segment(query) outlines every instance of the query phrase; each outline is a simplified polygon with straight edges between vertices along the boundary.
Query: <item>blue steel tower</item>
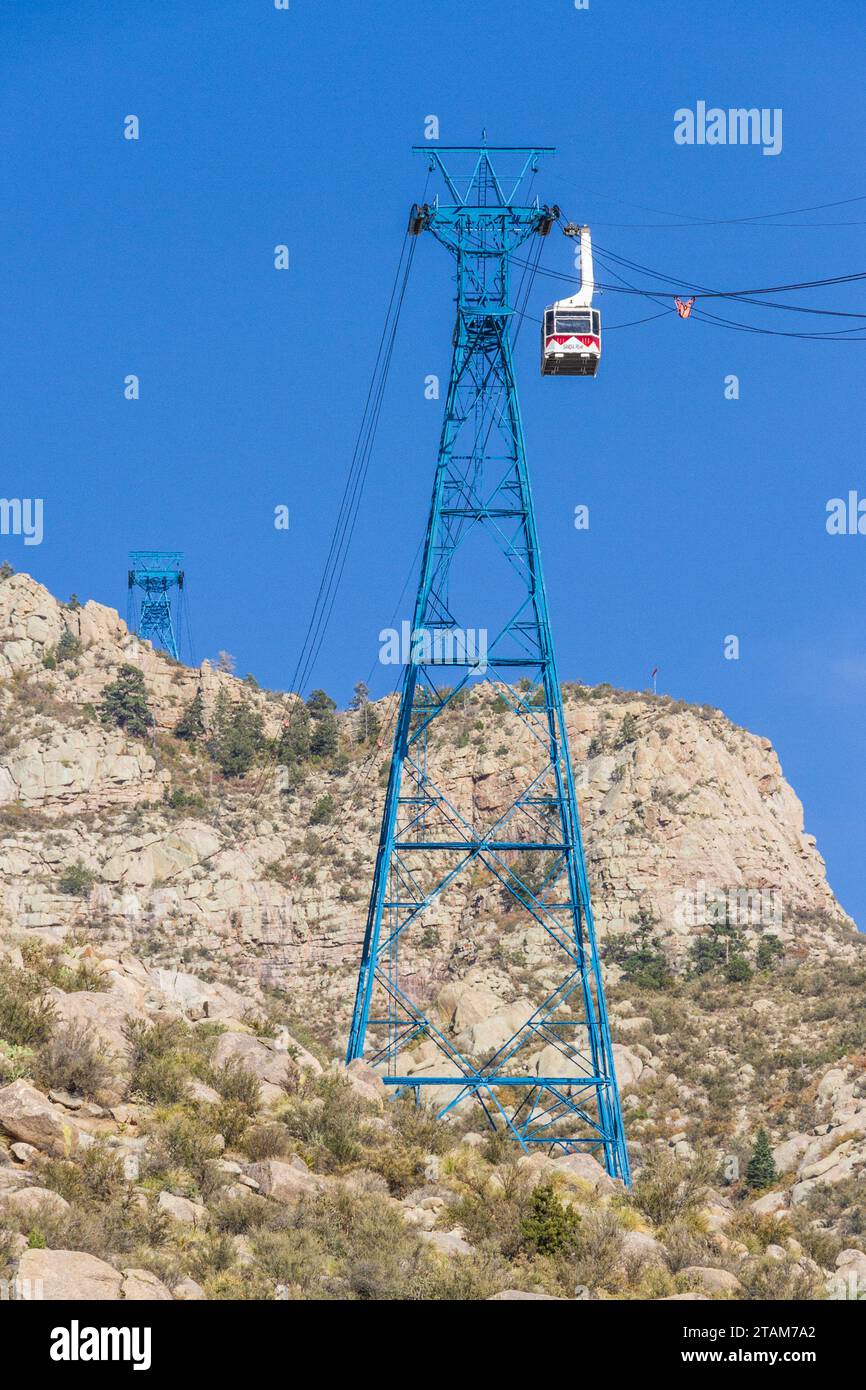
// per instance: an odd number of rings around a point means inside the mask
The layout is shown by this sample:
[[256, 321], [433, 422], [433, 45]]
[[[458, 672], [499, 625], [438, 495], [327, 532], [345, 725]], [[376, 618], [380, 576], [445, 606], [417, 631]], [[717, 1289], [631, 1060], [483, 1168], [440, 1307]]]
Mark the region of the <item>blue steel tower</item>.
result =
[[[129, 554], [130, 567], [128, 571], [128, 628], [143, 639], [150, 640], [154, 646], [164, 649], [175, 661], [179, 659], [178, 642], [172, 615], [171, 596], [173, 589], [177, 588], [179, 597], [184, 585], [183, 557], [181, 552], [149, 551], [134, 551]], [[136, 621], [136, 589], [142, 592], [140, 612]]]
[[[556, 659], [551, 633], [512, 357], [511, 329], [518, 292], [512, 282], [512, 257], [531, 237], [547, 235], [559, 212], [530, 199], [526, 189], [545, 152], [541, 147], [418, 147], [444, 186], [434, 202], [413, 208], [409, 233], [429, 232], [454, 258], [457, 293], [452, 362], [407, 664], [405, 669], [346, 1061], [365, 1057], [392, 1087], [430, 1088], [440, 1116], [470, 1097], [480, 1103], [492, 1128], [505, 1128], [524, 1149], [595, 1152], [613, 1177], [630, 1178]], [[472, 937], [472, 900], [483, 884], [502, 910], [491, 915], [504, 947], [526, 951], [539, 997], [507, 1040], [479, 1057], [458, 1046], [429, 1006], [430, 990], [419, 985], [419, 968], [446, 895], [456, 895], [459, 934]], [[469, 778], [454, 773], [454, 732], [482, 702], [500, 738], [498, 748], [474, 752], [476, 772]], [[496, 753], [506, 753], [506, 804], [485, 791]], [[424, 1065], [411, 1062], [422, 1040]]]

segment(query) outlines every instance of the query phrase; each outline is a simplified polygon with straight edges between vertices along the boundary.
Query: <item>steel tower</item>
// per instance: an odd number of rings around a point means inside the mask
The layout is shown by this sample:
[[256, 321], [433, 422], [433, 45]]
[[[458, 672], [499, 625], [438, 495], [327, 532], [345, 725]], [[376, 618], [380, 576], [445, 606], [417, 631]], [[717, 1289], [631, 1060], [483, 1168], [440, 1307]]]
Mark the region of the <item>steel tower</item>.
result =
[[[175, 587], [181, 595], [184, 584], [181, 552], [149, 551], [134, 551], [129, 554], [130, 567], [128, 573], [128, 627], [140, 637], [151, 641], [155, 647], [163, 648], [174, 660], [179, 660], [178, 642], [172, 617], [171, 594]], [[136, 590], [142, 591], [140, 612], [136, 621]]]
[[[629, 1182], [629, 1169], [557, 670], [551, 634], [512, 358], [511, 329], [517, 295], [512, 283], [511, 256], [530, 238], [548, 233], [558, 214], [526, 193], [544, 148], [417, 146], [445, 187], [433, 203], [413, 207], [409, 233], [429, 232], [455, 258], [457, 294], [452, 363], [407, 664], [405, 669], [346, 1061], [365, 1056], [393, 1087], [432, 1087], [440, 1116], [467, 1098], [479, 1100], [493, 1129], [505, 1126], [521, 1146], [596, 1152], [610, 1174]], [[539, 999], [505, 1043], [478, 1056], [450, 1037], [429, 1006], [434, 990], [419, 971], [444, 895], [457, 894], [461, 935], [471, 952], [473, 896], [484, 885], [506, 909], [495, 921], [504, 946], [526, 953]], [[502, 737], [498, 750], [478, 751], [471, 786], [453, 773], [454, 738], [472, 686]], [[497, 754], [507, 752], [515, 772], [505, 806], [483, 791]], [[422, 1066], [412, 1056], [424, 1040]]]

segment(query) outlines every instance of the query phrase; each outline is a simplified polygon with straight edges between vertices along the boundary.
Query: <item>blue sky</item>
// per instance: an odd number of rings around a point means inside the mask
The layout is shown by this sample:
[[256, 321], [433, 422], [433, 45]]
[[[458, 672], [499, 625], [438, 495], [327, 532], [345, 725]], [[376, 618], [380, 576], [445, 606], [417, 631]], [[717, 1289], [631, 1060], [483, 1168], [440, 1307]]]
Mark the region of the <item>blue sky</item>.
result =
[[[640, 207], [715, 221], [857, 197], [864, 110], [859, 6], [853, 0], [704, 3], [595, 0], [578, 12], [571, 0], [295, 1], [282, 13], [269, 0], [77, 4], [5, 0], [0, 17], [5, 495], [44, 497], [46, 537], [39, 548], [3, 536], [3, 553], [54, 590], [125, 608], [126, 551], [151, 545], [184, 549], [196, 658], [227, 649], [265, 685], [284, 687], [291, 675], [348, 465], [410, 203], [423, 189], [424, 167], [408, 148], [423, 139], [425, 115], [438, 115], [442, 140], [556, 144], [535, 185], [539, 195], [592, 227], [597, 243], [642, 264], [719, 288], [758, 288], [863, 270], [863, 226], [645, 225], [673, 220]], [[517, 349], [524, 418], [562, 676], [641, 689], [657, 664], [660, 691], [720, 706], [732, 719], [773, 740], [845, 907], [866, 923], [864, 764], [866, 760], [866, 537], [828, 537], [824, 524], [827, 499], [866, 489], [862, 457], [864, 346], [742, 334], [674, 317], [608, 334], [597, 381], [540, 380], [535, 324], [526, 324]], [[423, 399], [426, 374], [447, 375], [453, 307], [447, 255], [426, 237], [417, 250], [370, 475], [341, 595], [314, 679], [344, 704], [360, 677], [382, 694], [394, 681], [376, 662], [379, 629], [409, 612], [415, 576], [398, 604], [425, 521], [442, 404]], [[674, 144], [674, 111], [697, 104], [783, 108], [783, 151]], [[866, 293], [856, 285], [789, 296], [793, 302], [866, 312]], [[608, 293], [598, 298], [607, 327], [651, 312], [640, 299]], [[866, 201], [787, 220], [855, 224], [866, 220]], [[738, 308], [729, 315], [776, 328], [807, 326], [794, 315]], [[554, 233], [542, 264], [570, 271], [571, 245]], [[530, 313], [555, 296], [554, 281], [536, 280]], [[273, 529], [273, 508], [284, 502], [292, 514], [288, 533]], [[273, 270], [275, 244], [290, 246], [291, 270]], [[590, 531], [574, 531], [575, 504], [590, 505]], [[741, 638], [740, 661], [722, 658], [727, 633]], [[126, 374], [140, 375], [141, 400], [124, 400]], [[126, 115], [140, 117], [140, 140], [122, 138]], [[724, 399], [724, 377], [739, 376], [740, 400]]]

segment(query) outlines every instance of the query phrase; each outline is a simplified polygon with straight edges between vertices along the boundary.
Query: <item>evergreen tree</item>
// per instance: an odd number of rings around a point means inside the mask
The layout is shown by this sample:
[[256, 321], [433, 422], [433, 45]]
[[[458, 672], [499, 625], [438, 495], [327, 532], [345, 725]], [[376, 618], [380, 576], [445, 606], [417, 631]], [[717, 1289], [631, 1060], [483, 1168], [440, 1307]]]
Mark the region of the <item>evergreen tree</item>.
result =
[[624, 716], [614, 742], [614, 747], [618, 749], [623, 747], [629, 743], [634, 741], [637, 735], [637, 723], [633, 714], [629, 712]]
[[608, 957], [621, 967], [625, 979], [641, 988], [654, 989], [665, 989], [671, 986], [674, 978], [667, 959], [656, 938], [656, 932], [659, 925], [658, 919], [643, 906], [632, 920], [635, 930], [632, 936], [613, 940], [608, 947]]
[[381, 730], [381, 721], [378, 713], [375, 707], [371, 704], [366, 707], [367, 739], [371, 743], [377, 741]]
[[194, 741], [203, 735], [205, 731], [203, 695], [201, 689], [198, 689], [194, 697], [184, 708], [173, 730], [174, 736], [180, 739]]
[[284, 722], [274, 750], [278, 763], [292, 768], [309, 759], [311, 750], [311, 720], [306, 707], [298, 702], [291, 710], [288, 717]]
[[773, 933], [768, 933], [762, 937], [757, 950], [756, 965], [759, 970], [772, 970], [777, 960], [784, 955], [784, 949], [778, 937]]
[[339, 730], [335, 714], [336, 704], [323, 690], [314, 690], [306, 702], [312, 722], [310, 744], [310, 750], [313, 757], [326, 759], [335, 755], [339, 746]]
[[366, 742], [369, 736], [369, 689], [365, 681], [358, 681], [354, 687], [352, 699], [349, 708], [358, 714], [356, 725], [356, 742], [361, 743]]
[[730, 956], [725, 972], [726, 979], [730, 983], [744, 983], [751, 979], [753, 973], [750, 964], [744, 955], [738, 953]]
[[64, 626], [64, 630], [56, 649], [55, 656], [57, 663], [76, 658], [81, 652], [81, 644], [68, 627]]
[[143, 676], [139, 669], [129, 664], [122, 664], [118, 669], [117, 679], [105, 687], [99, 710], [100, 719], [105, 724], [120, 727], [133, 736], [144, 737], [154, 720], [147, 701], [147, 694]]
[[220, 691], [215, 705], [211, 736], [208, 742], [208, 751], [225, 777], [241, 777], [250, 769], [264, 744], [264, 733], [262, 717], [256, 710], [241, 702], [234, 703], [225, 691]]
[[771, 1186], [778, 1180], [778, 1173], [772, 1152], [768, 1133], [762, 1126], [757, 1134], [753, 1151], [748, 1163], [746, 1173], [746, 1184], [753, 1189], [763, 1189]]

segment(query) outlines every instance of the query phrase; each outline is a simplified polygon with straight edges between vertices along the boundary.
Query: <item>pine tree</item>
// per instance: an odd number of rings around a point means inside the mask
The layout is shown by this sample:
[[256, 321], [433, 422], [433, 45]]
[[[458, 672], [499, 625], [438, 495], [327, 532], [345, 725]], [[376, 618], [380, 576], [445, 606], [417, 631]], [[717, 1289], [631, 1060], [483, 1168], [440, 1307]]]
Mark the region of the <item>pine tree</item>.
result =
[[194, 741], [203, 735], [205, 731], [203, 695], [201, 689], [198, 689], [194, 697], [184, 708], [173, 730], [174, 736], [180, 739]]
[[264, 729], [261, 715], [243, 702], [233, 702], [225, 691], [220, 691], [215, 704], [211, 736], [208, 742], [208, 751], [225, 777], [241, 777], [250, 769], [264, 744]]
[[356, 725], [356, 742], [361, 743], [366, 742], [369, 736], [369, 689], [365, 681], [358, 681], [354, 687], [352, 700], [349, 708], [358, 714], [358, 719]]
[[312, 720], [310, 750], [313, 757], [324, 759], [334, 756], [339, 748], [339, 729], [334, 712], [337, 704], [321, 689], [312, 692], [307, 701], [307, 708]]
[[56, 661], [61, 662], [75, 658], [82, 652], [81, 644], [68, 627], [65, 626], [55, 652]]
[[116, 680], [105, 687], [99, 710], [100, 719], [104, 724], [120, 727], [133, 736], [144, 737], [154, 720], [147, 701], [147, 694], [143, 676], [140, 670], [128, 664], [119, 666]]
[[762, 1189], [770, 1186], [777, 1181], [778, 1173], [773, 1156], [768, 1133], [762, 1126], [757, 1134], [753, 1151], [748, 1163], [746, 1173], [746, 1184], [753, 1189]]
[[311, 720], [306, 707], [298, 702], [291, 710], [288, 717], [284, 722], [274, 750], [277, 762], [285, 766], [294, 767], [310, 758], [311, 728]]
[[614, 747], [619, 749], [634, 741], [637, 736], [637, 723], [633, 713], [627, 712], [622, 721], [618, 732], [614, 741]]

